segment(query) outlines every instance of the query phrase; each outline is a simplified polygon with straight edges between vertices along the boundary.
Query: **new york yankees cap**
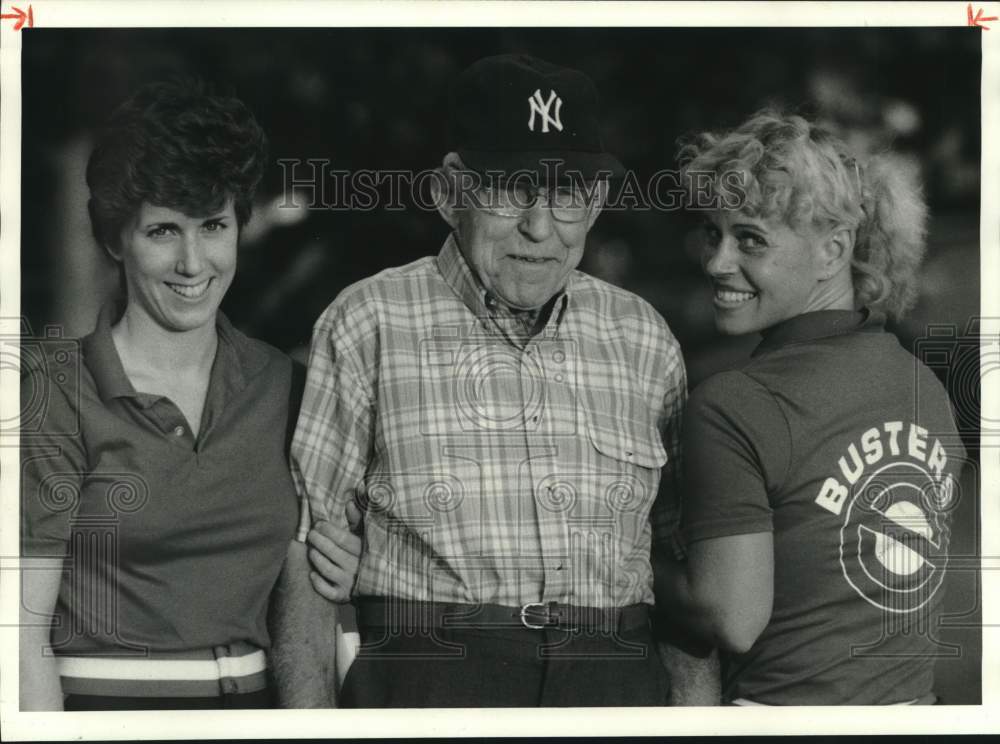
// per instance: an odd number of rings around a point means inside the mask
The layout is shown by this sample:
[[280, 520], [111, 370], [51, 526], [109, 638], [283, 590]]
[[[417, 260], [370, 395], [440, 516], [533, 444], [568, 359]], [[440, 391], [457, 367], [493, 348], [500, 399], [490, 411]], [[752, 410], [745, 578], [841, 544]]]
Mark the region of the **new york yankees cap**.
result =
[[[552, 177], [562, 180], [578, 172], [587, 181], [602, 175], [621, 176], [625, 172], [621, 162], [604, 148], [599, 129], [599, 106], [596, 86], [588, 76], [577, 70], [561, 67], [532, 56], [521, 54], [506, 54], [479, 59], [461, 74], [453, 90], [451, 119], [453, 147], [468, 168], [481, 173], [501, 171], [507, 176], [527, 172], [543, 184]], [[542, 160], [556, 161], [559, 165], [543, 164]]]

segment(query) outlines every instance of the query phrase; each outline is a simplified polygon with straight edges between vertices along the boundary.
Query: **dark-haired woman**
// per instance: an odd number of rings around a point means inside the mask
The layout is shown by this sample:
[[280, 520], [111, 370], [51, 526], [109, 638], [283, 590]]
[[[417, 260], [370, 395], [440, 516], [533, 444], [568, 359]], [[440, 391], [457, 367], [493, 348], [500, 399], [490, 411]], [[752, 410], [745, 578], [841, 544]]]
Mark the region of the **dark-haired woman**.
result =
[[899, 317], [913, 304], [924, 242], [925, 207], [912, 169], [886, 155], [861, 163], [838, 138], [800, 117], [762, 111], [731, 132], [701, 135], [680, 151], [685, 173], [713, 174], [721, 205], [741, 205], [704, 214], [703, 268], [713, 287], [716, 328], [725, 334], [762, 333], [763, 339], [745, 366], [710, 377], [692, 392], [684, 420], [685, 485], [680, 522], [687, 562], [658, 561], [658, 597], [673, 597], [674, 617], [724, 651], [723, 696], [729, 703], [778, 705], [897, 704], [933, 701], [934, 620], [940, 608], [949, 537], [949, 513], [957, 498], [956, 484], [963, 458], [947, 394], [932, 373], [884, 330], [886, 314]]
[[249, 110], [236, 98], [216, 95], [199, 84], [156, 83], [142, 88], [113, 114], [89, 161], [90, 214], [95, 237], [119, 266], [125, 296], [102, 309], [95, 329], [71, 359], [25, 366], [22, 376], [22, 397], [47, 400], [43, 418], [22, 436], [22, 548], [29, 569], [22, 573], [21, 709], [129, 709], [270, 707], [266, 670], [268, 602], [296, 524], [297, 504], [286, 455], [293, 391], [291, 361], [278, 351], [235, 330], [218, 308], [237, 270], [237, 244], [265, 165], [266, 138]]

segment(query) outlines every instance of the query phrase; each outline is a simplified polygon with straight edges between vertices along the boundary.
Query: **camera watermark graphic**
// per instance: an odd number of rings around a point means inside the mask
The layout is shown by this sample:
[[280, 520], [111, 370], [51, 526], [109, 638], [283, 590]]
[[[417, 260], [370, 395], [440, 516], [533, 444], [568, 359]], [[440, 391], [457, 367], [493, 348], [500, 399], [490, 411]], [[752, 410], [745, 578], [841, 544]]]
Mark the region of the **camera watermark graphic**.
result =
[[[431, 338], [420, 341], [420, 431], [426, 437], [443, 437], [486, 432], [501, 434], [537, 433], [555, 437], [576, 435], [580, 428], [580, 396], [577, 389], [578, 345], [573, 339], [543, 334], [536, 336], [530, 348], [525, 352], [496, 336], [464, 333], [457, 327], [437, 328]], [[480, 323], [493, 323], [495, 319], [487, 318]]]
[[[80, 433], [79, 406], [81, 366], [80, 343], [78, 339], [65, 337], [63, 329], [60, 325], [46, 325], [38, 336], [34, 334], [26, 317], [19, 319], [20, 333], [17, 337], [0, 337], [0, 368], [18, 372], [21, 382], [21, 398], [17, 417], [0, 417], [0, 437], [18, 434], [22, 436], [70, 437]], [[58, 421], [52, 420], [53, 406], [64, 401], [66, 405], [60, 407]]]
[[[950, 397], [959, 440], [973, 447], [990, 447], [1000, 445], [1000, 421], [985, 419], [982, 414], [982, 389], [992, 373], [995, 379], [1000, 370], [1000, 318], [971, 317], [964, 327], [953, 324], [931, 324], [926, 327], [924, 335], [914, 341], [913, 351], [916, 358], [932, 371], [944, 386]], [[920, 365], [915, 365], [915, 395], [914, 404], [916, 421], [937, 421], [942, 418], [938, 405], [940, 398], [932, 378], [928, 377]], [[929, 432], [947, 442], [956, 438], [949, 430]]]

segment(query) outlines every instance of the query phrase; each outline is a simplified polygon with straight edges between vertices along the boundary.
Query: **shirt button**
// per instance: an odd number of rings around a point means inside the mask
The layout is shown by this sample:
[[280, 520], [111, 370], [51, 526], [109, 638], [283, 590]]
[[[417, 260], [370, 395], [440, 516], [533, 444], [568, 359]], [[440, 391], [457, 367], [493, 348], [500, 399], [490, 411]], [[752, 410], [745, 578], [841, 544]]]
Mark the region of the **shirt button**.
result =
[[184, 436], [185, 431], [183, 426], [177, 425], [173, 430], [173, 434], [178, 437]]
[[561, 383], [564, 379], [563, 375], [559, 374], [556, 374], [554, 378], [556, 382]]

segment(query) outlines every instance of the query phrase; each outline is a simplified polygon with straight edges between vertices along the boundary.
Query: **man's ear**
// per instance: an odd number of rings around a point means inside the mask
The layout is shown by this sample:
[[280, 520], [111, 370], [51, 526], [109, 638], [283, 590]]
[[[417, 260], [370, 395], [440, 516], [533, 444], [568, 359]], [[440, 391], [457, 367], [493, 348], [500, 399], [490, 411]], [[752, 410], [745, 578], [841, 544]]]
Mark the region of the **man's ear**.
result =
[[453, 229], [457, 229], [457, 205], [454, 197], [457, 181], [461, 174], [465, 170], [464, 165], [456, 152], [449, 152], [443, 159], [441, 167], [436, 171], [439, 175], [430, 180], [431, 193], [433, 202], [442, 217]]
[[832, 278], [849, 266], [852, 261], [855, 236], [854, 231], [845, 226], [837, 225], [820, 242], [818, 255], [819, 265], [819, 279], [826, 280]]
[[609, 190], [609, 181], [606, 179], [599, 179], [589, 190], [588, 196], [592, 202], [592, 206], [587, 219], [587, 230], [589, 231], [593, 226], [603, 207], [606, 202]]

